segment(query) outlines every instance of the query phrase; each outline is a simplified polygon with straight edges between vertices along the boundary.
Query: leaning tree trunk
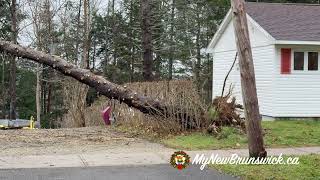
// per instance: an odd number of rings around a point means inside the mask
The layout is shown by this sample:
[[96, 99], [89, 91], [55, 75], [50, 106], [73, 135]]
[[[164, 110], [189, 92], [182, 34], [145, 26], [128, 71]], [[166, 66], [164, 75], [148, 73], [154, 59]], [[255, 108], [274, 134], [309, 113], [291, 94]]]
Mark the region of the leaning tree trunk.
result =
[[[126, 88], [115, 84], [107, 80], [101, 76], [96, 75], [90, 72], [90, 70], [80, 68], [77, 66], [67, 62], [67, 61], [57, 56], [49, 55], [42, 52], [18, 45], [5, 41], [0, 40], [0, 52], [2, 51], [18, 57], [29, 59], [35, 62], [43, 64], [51, 67], [59, 71], [65, 75], [72, 77], [77, 80], [94, 88], [103, 95], [109, 98], [113, 98], [118, 100], [128, 105], [129, 106], [137, 109], [144, 113], [151, 114], [163, 115], [167, 107], [161, 103], [157, 100], [144, 96], [138, 94]], [[186, 116], [181, 114], [175, 114], [176, 117], [181, 117]]]
[[245, 111], [246, 123], [248, 138], [249, 153], [250, 157], [265, 157], [267, 154], [264, 147], [262, 131], [261, 122], [261, 116], [259, 110], [254, 69], [251, 46], [250, 41], [247, 22], [246, 13], [244, 7], [244, 0], [231, 0], [233, 16], [234, 27], [239, 58], [241, 81], [242, 92]]

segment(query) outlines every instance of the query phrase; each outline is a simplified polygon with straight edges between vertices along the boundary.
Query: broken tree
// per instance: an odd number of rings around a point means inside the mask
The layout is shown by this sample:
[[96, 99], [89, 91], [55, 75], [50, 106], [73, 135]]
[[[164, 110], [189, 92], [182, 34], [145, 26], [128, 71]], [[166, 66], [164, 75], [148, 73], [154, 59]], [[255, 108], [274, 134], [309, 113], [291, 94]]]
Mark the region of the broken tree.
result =
[[238, 52], [239, 56], [239, 60], [241, 80], [242, 93], [245, 111], [246, 123], [246, 127], [248, 136], [249, 152], [250, 157], [266, 157], [267, 153], [264, 148], [262, 131], [261, 122], [261, 116], [259, 110], [254, 69], [251, 46], [250, 41], [247, 21], [246, 12], [244, 8], [244, 0], [231, 0], [234, 28]]
[[[59, 71], [65, 75], [75, 78], [77, 80], [94, 88], [101, 94], [111, 99], [116, 99], [123, 102], [129, 106], [137, 109], [144, 113], [150, 114], [163, 115], [165, 114], [167, 107], [161, 103], [157, 100], [144, 96], [138, 94], [124, 87], [118, 85], [106, 80], [101, 76], [96, 75], [90, 72], [90, 70], [80, 68], [75, 65], [69, 63], [65, 60], [57, 56], [50, 55], [36, 50], [18, 45], [5, 41], [0, 40], [0, 52], [2, 51], [18, 57], [29, 59], [35, 62], [43, 64], [51, 67]], [[186, 114], [178, 114], [178, 113], [173, 115], [177, 117], [186, 116]]]

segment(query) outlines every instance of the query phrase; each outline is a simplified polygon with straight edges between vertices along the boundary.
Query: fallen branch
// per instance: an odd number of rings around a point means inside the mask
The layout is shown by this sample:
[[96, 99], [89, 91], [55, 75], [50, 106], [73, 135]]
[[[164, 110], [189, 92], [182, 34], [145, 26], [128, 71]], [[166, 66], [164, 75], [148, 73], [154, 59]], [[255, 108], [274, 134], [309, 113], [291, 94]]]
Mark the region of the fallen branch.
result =
[[224, 93], [227, 80], [231, 72], [232, 71], [236, 61], [237, 60], [238, 52], [236, 52], [236, 53], [233, 63], [228, 72], [224, 80], [222, 91], [221, 96], [222, 98], [224, 95]]

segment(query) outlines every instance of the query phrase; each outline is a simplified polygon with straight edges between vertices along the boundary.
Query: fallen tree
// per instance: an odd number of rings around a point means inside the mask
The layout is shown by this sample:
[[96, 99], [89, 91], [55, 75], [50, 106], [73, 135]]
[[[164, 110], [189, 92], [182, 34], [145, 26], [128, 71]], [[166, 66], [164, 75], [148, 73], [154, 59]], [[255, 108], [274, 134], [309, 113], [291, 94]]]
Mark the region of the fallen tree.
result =
[[[167, 107], [157, 99], [153, 99], [139, 94], [126, 88], [125, 86], [121, 86], [113, 83], [107, 80], [103, 77], [98, 75], [93, 74], [90, 70], [80, 68], [77, 66], [67, 62], [67, 61], [57, 56], [47, 54], [33, 49], [10, 43], [10, 42], [0, 40], [0, 52], [5, 52], [9, 54], [24, 58], [29, 59], [35, 62], [49, 66], [59, 71], [65, 75], [72, 77], [82, 83], [86, 84], [95, 89], [101, 94], [111, 99], [116, 99], [126, 104], [130, 107], [136, 108], [137, 109], [144, 113], [151, 114], [162, 115], [167, 114], [166, 111]], [[177, 117], [188, 116], [187, 114], [173, 114]]]

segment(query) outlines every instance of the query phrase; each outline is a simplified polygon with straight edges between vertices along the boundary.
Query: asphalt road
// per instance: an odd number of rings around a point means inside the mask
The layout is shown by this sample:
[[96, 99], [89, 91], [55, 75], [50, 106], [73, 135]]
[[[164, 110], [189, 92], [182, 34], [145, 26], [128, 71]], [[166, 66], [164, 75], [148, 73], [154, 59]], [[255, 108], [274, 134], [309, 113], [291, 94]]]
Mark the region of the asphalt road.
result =
[[175, 169], [168, 165], [149, 165], [147, 166], [126, 166], [128, 167], [121, 166], [99, 167], [89, 167], [83, 168], [79, 167], [73, 168], [52, 168], [30, 169], [18, 169], [0, 170], [0, 180], [194, 180], [232, 180], [236, 179], [230, 176], [221, 174], [216, 171], [207, 169], [202, 171], [197, 167], [191, 166], [181, 171]]

